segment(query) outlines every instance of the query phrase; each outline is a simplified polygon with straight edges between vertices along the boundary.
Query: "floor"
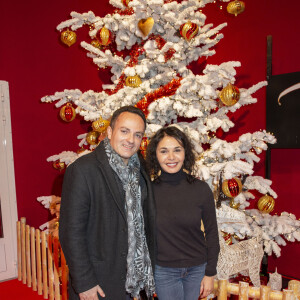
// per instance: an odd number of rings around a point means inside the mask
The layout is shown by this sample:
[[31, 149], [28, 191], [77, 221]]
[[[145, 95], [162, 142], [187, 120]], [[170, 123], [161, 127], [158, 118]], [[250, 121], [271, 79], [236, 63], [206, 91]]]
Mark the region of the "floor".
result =
[[42, 295], [38, 295], [36, 291], [34, 291], [26, 285], [16, 279], [15, 279], [7, 281], [1, 282], [0, 283], [0, 299], [3, 300], [40, 300], [44, 299]]

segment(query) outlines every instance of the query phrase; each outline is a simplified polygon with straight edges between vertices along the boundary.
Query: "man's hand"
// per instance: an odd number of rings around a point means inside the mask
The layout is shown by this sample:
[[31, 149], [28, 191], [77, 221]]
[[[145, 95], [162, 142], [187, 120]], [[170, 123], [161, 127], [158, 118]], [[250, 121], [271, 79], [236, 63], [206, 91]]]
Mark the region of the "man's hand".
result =
[[200, 298], [204, 298], [206, 297], [213, 292], [214, 288], [214, 276], [204, 276], [204, 277], [201, 283], [200, 290]]
[[101, 297], [105, 297], [105, 295], [103, 291], [100, 287], [99, 285], [96, 286], [86, 291], [79, 294], [79, 296], [80, 300], [99, 300], [98, 296], [98, 292], [99, 293]]

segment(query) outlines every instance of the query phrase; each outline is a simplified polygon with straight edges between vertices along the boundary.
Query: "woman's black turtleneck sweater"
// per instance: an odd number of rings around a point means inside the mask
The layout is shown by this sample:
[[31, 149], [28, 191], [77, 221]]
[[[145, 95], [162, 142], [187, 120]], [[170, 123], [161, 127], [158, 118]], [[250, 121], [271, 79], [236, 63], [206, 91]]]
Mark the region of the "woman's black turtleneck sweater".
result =
[[[219, 251], [220, 251], [216, 218], [215, 206], [212, 192], [207, 183], [197, 179], [192, 183], [188, 183], [186, 174], [182, 170], [173, 174], [163, 172], [159, 178], [159, 182], [154, 182], [153, 184], [157, 213], [157, 257], [156, 261], [158, 265], [166, 267], [183, 268], [200, 265], [207, 262], [205, 276], [212, 276], [216, 275], [216, 268]], [[201, 229], [201, 219], [203, 222], [205, 230], [205, 236]]]

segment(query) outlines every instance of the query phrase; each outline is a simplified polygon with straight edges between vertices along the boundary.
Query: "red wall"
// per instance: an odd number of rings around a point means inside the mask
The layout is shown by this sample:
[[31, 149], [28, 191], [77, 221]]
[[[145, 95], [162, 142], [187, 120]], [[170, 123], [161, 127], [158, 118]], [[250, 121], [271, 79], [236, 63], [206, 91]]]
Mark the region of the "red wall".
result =
[[[53, 104], [40, 103], [40, 97], [66, 89], [80, 88], [83, 92], [90, 89], [101, 90], [101, 81], [108, 82], [107, 72], [98, 71], [80, 47], [78, 42], [70, 48], [63, 46], [59, 41], [60, 34], [55, 29], [58, 24], [68, 18], [71, 11], [83, 12], [91, 10], [97, 15], [103, 16], [113, 10], [106, 0], [88, 0], [18, 1], [12, 0], [0, 2], [1, 15], [0, 80], [7, 80], [10, 85], [12, 127], [16, 185], [19, 217], [26, 216], [29, 224], [36, 227], [48, 220], [48, 211], [35, 199], [39, 196], [55, 194], [59, 195], [62, 175], [46, 162], [47, 157], [65, 150], [77, 150], [77, 135], [86, 131], [87, 125], [78, 119], [68, 124], [61, 121]], [[261, 80], [265, 80], [266, 68], [266, 35], [273, 35], [273, 75], [300, 71], [300, 61], [298, 57], [300, 48], [299, 34], [300, 22], [299, 13], [300, 3], [296, 0], [291, 0], [287, 3], [282, 1], [260, 0], [246, 1], [246, 11], [237, 18], [227, 14], [223, 4], [223, 10], [219, 10], [219, 1], [206, 7], [203, 11], [208, 16], [207, 23], [219, 24], [228, 21], [228, 26], [222, 31], [225, 36], [216, 48], [216, 55], [207, 59], [209, 63], [220, 63], [231, 60], [241, 61], [242, 67], [238, 68], [237, 85], [241, 87], [249, 87]], [[300, 164], [299, 157], [300, 149], [292, 150], [275, 150], [272, 156], [272, 171], [273, 187], [279, 196], [276, 202], [276, 211], [290, 211], [300, 217], [297, 183], [300, 178], [298, 171]], [[265, 128], [265, 88], [254, 94], [259, 100], [257, 104], [242, 108], [231, 117], [236, 125], [228, 135], [228, 140], [234, 140], [241, 134]], [[270, 269], [277, 265], [279, 273], [299, 278], [300, 261], [295, 258], [300, 249], [300, 245], [295, 243], [282, 249], [283, 256], [276, 260], [270, 260]], [[264, 160], [256, 166], [256, 174], [264, 176]], [[78, 40], [87, 39], [87, 30], [78, 30]], [[193, 67], [194, 72], [200, 71], [200, 64], [195, 63]]]

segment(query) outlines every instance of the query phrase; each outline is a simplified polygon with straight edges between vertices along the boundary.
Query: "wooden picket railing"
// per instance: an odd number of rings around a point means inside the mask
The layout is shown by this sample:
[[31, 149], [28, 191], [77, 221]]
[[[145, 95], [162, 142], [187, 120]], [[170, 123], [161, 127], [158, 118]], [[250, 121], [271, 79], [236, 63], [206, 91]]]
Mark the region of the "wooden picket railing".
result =
[[288, 285], [288, 289], [284, 289], [283, 291], [275, 291], [270, 289], [270, 287], [266, 286], [257, 287], [249, 286], [249, 283], [245, 282], [234, 283], [230, 283], [226, 280], [215, 280], [214, 285], [214, 293], [218, 300], [227, 300], [228, 295], [237, 295], [239, 298], [239, 300], [245, 300], [249, 298], [267, 300], [293, 300], [300, 299], [300, 281], [293, 280], [289, 281]]
[[[58, 238], [47, 234], [26, 224], [26, 219], [22, 218], [17, 223], [17, 227], [18, 267], [18, 280], [30, 287], [40, 295], [43, 295], [44, 299], [57, 300], [67, 300], [68, 269], [65, 258], [60, 246]], [[300, 281], [291, 280], [288, 285], [288, 289], [285, 289], [281, 292], [272, 290], [267, 286], [256, 287], [250, 286], [248, 282], [230, 283], [226, 280], [215, 280], [214, 285], [214, 293], [218, 300], [226, 300], [229, 295], [238, 295], [240, 300], [245, 300], [249, 298], [268, 300], [300, 300]]]
[[67, 300], [68, 267], [67, 267], [65, 258], [60, 246], [58, 238], [47, 234], [26, 224], [26, 219], [21, 217], [21, 220], [17, 222], [17, 239], [18, 273], [18, 280], [30, 287], [40, 295], [43, 295], [44, 299], [57, 300]]

